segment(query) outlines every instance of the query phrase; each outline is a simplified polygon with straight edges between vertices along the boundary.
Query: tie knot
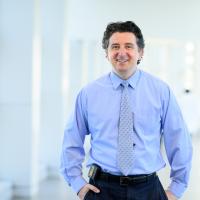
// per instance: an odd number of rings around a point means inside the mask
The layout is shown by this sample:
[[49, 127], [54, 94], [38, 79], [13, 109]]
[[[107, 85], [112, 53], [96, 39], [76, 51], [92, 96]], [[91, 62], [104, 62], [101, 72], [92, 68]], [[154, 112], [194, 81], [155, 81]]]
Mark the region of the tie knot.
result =
[[125, 88], [128, 88], [129, 84], [128, 81], [124, 81], [120, 84]]

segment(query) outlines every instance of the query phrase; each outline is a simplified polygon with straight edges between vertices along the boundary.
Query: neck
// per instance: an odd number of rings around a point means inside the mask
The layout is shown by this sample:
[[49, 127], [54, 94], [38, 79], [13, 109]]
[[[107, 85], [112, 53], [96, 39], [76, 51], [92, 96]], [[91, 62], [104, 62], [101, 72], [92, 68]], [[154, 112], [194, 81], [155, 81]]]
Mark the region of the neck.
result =
[[129, 79], [132, 75], [136, 72], [137, 68], [135, 69], [130, 73], [120, 73], [115, 70], [113, 70], [114, 73], [122, 79], [125, 80]]

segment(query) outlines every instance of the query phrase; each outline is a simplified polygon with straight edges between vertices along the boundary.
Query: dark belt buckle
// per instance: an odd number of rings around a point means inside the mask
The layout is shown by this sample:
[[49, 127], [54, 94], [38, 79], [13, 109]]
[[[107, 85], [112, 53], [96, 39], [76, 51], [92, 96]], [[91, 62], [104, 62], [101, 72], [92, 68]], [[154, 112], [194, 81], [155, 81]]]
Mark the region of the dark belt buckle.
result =
[[120, 177], [120, 184], [121, 186], [125, 186], [129, 185], [129, 177]]

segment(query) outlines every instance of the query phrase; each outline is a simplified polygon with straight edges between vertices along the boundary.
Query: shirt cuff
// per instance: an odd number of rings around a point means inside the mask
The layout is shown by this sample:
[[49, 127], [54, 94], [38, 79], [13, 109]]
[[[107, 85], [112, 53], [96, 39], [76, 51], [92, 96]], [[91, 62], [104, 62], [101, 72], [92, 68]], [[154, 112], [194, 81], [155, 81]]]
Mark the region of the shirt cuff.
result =
[[178, 199], [182, 197], [183, 194], [186, 189], [186, 185], [182, 184], [183, 183], [178, 183], [174, 181], [173, 180], [168, 188], [168, 190], [172, 192]]
[[77, 177], [70, 181], [72, 182], [70, 184], [72, 188], [77, 194], [83, 186], [87, 184], [86, 180], [81, 176], [79, 176]]

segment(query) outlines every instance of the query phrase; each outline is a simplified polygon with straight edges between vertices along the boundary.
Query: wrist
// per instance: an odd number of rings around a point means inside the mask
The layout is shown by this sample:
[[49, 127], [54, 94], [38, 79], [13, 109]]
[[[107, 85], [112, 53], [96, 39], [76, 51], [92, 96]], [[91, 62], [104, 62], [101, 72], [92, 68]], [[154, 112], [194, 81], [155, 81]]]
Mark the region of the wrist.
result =
[[178, 200], [178, 199], [170, 190], [166, 190], [166, 194], [168, 198], [168, 200]]

